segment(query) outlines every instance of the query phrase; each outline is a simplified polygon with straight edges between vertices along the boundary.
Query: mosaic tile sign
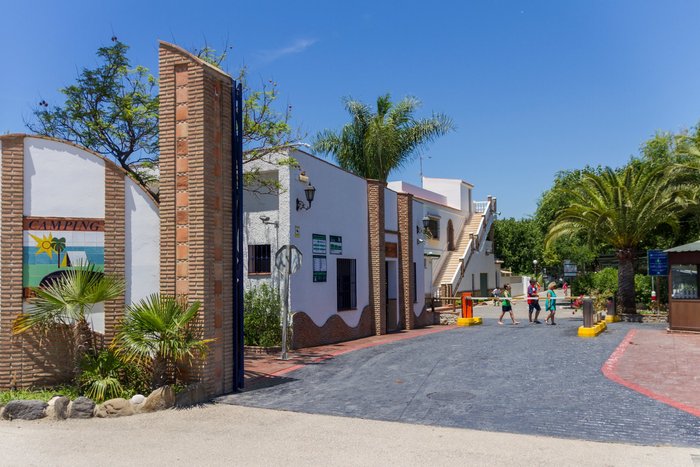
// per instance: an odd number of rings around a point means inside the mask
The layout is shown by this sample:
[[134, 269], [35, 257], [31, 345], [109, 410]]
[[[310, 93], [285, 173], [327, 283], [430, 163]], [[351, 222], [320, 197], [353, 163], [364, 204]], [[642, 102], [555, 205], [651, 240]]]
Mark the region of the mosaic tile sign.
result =
[[23, 244], [23, 281], [24, 297], [29, 298], [29, 288], [43, 286], [58, 278], [68, 270], [84, 265], [93, 264], [100, 268], [104, 268], [104, 219], [48, 218], [25, 217], [24, 221]]

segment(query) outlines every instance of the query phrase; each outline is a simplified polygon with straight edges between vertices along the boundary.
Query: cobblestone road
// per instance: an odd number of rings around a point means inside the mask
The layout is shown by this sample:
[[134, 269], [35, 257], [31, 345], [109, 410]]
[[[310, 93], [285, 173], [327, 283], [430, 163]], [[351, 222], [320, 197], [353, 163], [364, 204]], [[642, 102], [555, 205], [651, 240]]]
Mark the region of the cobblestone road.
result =
[[485, 317], [483, 326], [462, 328], [352, 352], [290, 373], [276, 386], [222, 398], [220, 402], [250, 406], [412, 423], [593, 440], [655, 445], [700, 446], [700, 418], [648, 398], [604, 378], [600, 368], [632, 326], [648, 328], [653, 325], [612, 324], [598, 339], [580, 339], [576, 335], [581, 315], [574, 316], [566, 309], [561, 311], [557, 326], [528, 325], [526, 314], [519, 306], [515, 309], [521, 324], [517, 326], [496, 324], [496, 307], [479, 307], [476, 314]]

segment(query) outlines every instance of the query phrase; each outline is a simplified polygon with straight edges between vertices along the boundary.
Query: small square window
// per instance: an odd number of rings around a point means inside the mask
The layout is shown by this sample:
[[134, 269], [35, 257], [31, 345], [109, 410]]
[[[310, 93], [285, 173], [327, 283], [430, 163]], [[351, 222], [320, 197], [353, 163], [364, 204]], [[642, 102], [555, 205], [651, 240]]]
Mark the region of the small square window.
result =
[[248, 245], [248, 274], [271, 274], [271, 249], [270, 245]]

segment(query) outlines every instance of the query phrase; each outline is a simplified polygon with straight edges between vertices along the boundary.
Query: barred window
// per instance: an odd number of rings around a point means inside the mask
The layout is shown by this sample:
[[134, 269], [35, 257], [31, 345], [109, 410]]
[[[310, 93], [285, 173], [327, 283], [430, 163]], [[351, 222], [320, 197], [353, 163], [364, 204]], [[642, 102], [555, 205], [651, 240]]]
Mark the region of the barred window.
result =
[[271, 273], [271, 247], [268, 243], [267, 245], [248, 245], [248, 274], [267, 274]]

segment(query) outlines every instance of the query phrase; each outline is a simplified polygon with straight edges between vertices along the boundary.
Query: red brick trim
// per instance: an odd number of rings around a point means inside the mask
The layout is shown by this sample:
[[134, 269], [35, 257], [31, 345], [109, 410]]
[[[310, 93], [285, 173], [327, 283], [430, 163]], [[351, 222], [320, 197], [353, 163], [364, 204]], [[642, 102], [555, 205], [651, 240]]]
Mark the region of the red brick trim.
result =
[[399, 299], [401, 304], [400, 307], [403, 311], [403, 324], [406, 330], [415, 328], [415, 318], [413, 298], [415, 293], [414, 288], [413, 250], [414, 242], [413, 209], [413, 195], [399, 192], [397, 199], [399, 238], [399, 272], [400, 290]]
[[[126, 213], [125, 190], [125, 176], [123, 172], [105, 163], [105, 195], [104, 244], [104, 258], [105, 264], [104, 269], [105, 273], [121, 278], [125, 280], [126, 244]], [[105, 319], [105, 342], [110, 343], [116, 332], [117, 325], [123, 316], [125, 307], [125, 297], [123, 294], [120, 298], [104, 303]]]
[[384, 285], [386, 281], [385, 259], [385, 222], [384, 191], [386, 184], [380, 181], [367, 180], [368, 198], [368, 227], [369, 261], [369, 277], [370, 305], [373, 311], [374, 317], [375, 332], [377, 335], [386, 334], [386, 291]]

